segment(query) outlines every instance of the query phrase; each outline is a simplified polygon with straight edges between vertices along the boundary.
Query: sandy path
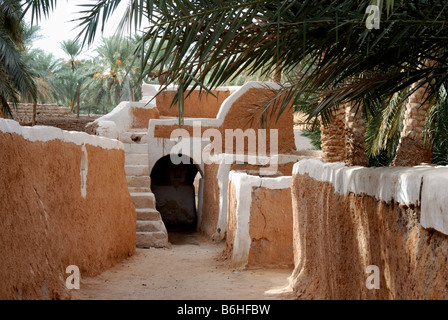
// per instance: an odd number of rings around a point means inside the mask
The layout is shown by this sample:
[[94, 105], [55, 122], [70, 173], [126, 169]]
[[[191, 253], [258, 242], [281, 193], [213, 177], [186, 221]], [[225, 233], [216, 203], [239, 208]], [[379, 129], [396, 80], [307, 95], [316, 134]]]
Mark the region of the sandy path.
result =
[[215, 300], [238, 299], [247, 299], [251, 300], [264, 299], [272, 300], [283, 299], [292, 299], [289, 291], [281, 290], [288, 285], [288, 278], [293, 270], [256, 270], [234, 271], [228, 268], [225, 261], [220, 258], [223, 248], [223, 243], [218, 244], [202, 239], [198, 234], [170, 235], [171, 249], [137, 249], [133, 256], [96, 277], [81, 279], [81, 289], [72, 293], [72, 299], [96, 299], [105, 300], [112, 299], [141, 300], [170, 300], [174, 299], [185, 300], [197, 300], [210, 299]]

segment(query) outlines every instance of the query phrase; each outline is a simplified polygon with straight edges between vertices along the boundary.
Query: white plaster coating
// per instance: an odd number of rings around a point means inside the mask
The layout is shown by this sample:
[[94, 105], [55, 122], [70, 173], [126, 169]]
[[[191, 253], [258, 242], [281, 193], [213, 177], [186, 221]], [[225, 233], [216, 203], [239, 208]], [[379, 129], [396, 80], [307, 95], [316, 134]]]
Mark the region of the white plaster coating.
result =
[[67, 131], [54, 127], [44, 126], [24, 127], [19, 125], [16, 121], [8, 119], [0, 119], [0, 132], [16, 134], [21, 136], [25, 139], [33, 142], [37, 141], [44, 142], [55, 140], [59, 140], [63, 142], [72, 143], [79, 145], [87, 144], [105, 149], [123, 149], [123, 144], [119, 141], [110, 139], [103, 137], [91, 135], [83, 132]]
[[132, 117], [132, 108], [138, 108], [151, 109], [156, 107], [155, 101], [149, 101], [134, 102], [124, 101], [119, 104], [109, 113], [95, 120], [94, 123], [97, 123], [100, 127], [105, 126], [104, 130], [107, 133], [110, 126], [109, 122], [115, 123], [116, 131], [118, 135], [123, 132], [127, 131], [128, 129], [132, 127], [133, 118]]
[[101, 120], [97, 122], [98, 126], [96, 130], [96, 134], [100, 136], [102, 136], [113, 139], [118, 139], [119, 137], [119, 133], [115, 122], [110, 120]]
[[155, 85], [143, 83], [142, 86], [142, 97], [143, 97], [142, 101], [147, 101], [157, 94], [159, 90], [160, 86], [159, 85]]
[[[259, 156], [247, 155], [245, 154], [243, 159], [242, 155], [238, 155], [238, 159], [246, 163], [253, 165], [265, 165], [274, 162], [281, 165], [293, 162], [296, 162], [300, 160], [310, 158], [306, 156], [291, 154], [281, 154], [270, 156]], [[207, 154], [203, 154], [209, 156], [205, 159], [210, 163], [221, 163], [225, 159], [226, 163], [235, 163], [237, 159], [237, 155], [233, 154], [228, 154], [224, 153], [212, 155]], [[211, 146], [209, 145], [203, 149], [205, 150]]]
[[261, 186], [262, 188], [273, 189], [283, 189], [290, 188], [291, 184], [292, 177], [290, 176], [282, 176], [280, 177], [271, 178], [267, 177], [260, 177], [261, 181]]
[[448, 182], [448, 168], [443, 166], [436, 166], [426, 165], [411, 167], [389, 167], [379, 168], [349, 167], [342, 163], [326, 163], [319, 159], [309, 158], [298, 162], [294, 165], [293, 174], [307, 174], [313, 179], [324, 182], [330, 182], [337, 193], [344, 195], [351, 193], [358, 195], [363, 194], [374, 197], [378, 200], [389, 203], [393, 200], [407, 206], [411, 205], [420, 206], [421, 210], [421, 217], [420, 221], [423, 227], [435, 229], [448, 235], [448, 199], [446, 189]]
[[121, 132], [125, 131], [132, 126], [132, 117], [130, 105], [130, 102], [124, 101], [117, 105], [112, 111], [105, 115], [95, 120], [94, 123], [99, 123], [103, 121], [111, 121], [115, 123], [117, 131]]
[[236, 206], [236, 227], [232, 255], [232, 265], [238, 268], [243, 268], [247, 265], [251, 242], [251, 239], [249, 231], [250, 209], [251, 205], [251, 196], [252, 186], [255, 186], [259, 184], [258, 179], [254, 176], [249, 176], [234, 171], [230, 171], [229, 178], [235, 186]]
[[[227, 199], [228, 194], [227, 192], [229, 175], [231, 164], [235, 162], [235, 154], [224, 154], [213, 155], [209, 157], [209, 163], [219, 164], [216, 180], [218, 181], [219, 193], [219, 212], [217, 226], [217, 230], [212, 237], [215, 240], [221, 240], [224, 238], [227, 227]], [[268, 183], [268, 187], [274, 189], [274, 185], [279, 185], [279, 188], [285, 188], [290, 186], [291, 178], [284, 177], [274, 178], [264, 179], [264, 184]], [[276, 156], [279, 164], [285, 164], [298, 161], [309, 157], [287, 154], [281, 154]], [[254, 163], [250, 164], [258, 164], [262, 161], [255, 159]], [[203, 149], [211, 148], [209, 145]], [[220, 232], [217, 232], [219, 228]], [[251, 160], [254, 160], [252, 157]]]
[[226, 163], [223, 159], [219, 166], [216, 178], [218, 182], [219, 192], [219, 212], [217, 225], [217, 229], [215, 233], [212, 237], [215, 240], [220, 240], [224, 239], [226, 233], [227, 227], [227, 212], [228, 204], [227, 200], [228, 190], [228, 182], [231, 165]]
[[440, 167], [436, 170], [432, 170], [423, 176], [422, 189], [421, 220], [420, 218], [421, 225], [425, 228], [433, 228], [447, 235], [448, 235], [448, 194], [447, 190], [448, 182], [448, 167]]
[[313, 145], [312, 146], [311, 139], [302, 135], [304, 131], [294, 130], [294, 137], [296, 150], [315, 150], [315, 148]]
[[286, 189], [291, 187], [291, 176], [286, 176], [271, 178], [256, 176], [248, 174], [242, 171], [230, 171], [228, 180], [229, 179], [235, 187], [235, 194], [237, 203], [236, 212], [236, 225], [235, 236], [232, 255], [232, 264], [237, 267], [244, 267], [248, 264], [248, 259], [251, 243], [251, 237], [249, 231], [250, 211], [252, 199], [252, 193], [253, 187], [260, 187], [270, 189]]
[[201, 223], [202, 219], [202, 214], [203, 198], [204, 180], [203, 176], [200, 177], [198, 185], [197, 205], [197, 219], [198, 217], [197, 225], [198, 227]]

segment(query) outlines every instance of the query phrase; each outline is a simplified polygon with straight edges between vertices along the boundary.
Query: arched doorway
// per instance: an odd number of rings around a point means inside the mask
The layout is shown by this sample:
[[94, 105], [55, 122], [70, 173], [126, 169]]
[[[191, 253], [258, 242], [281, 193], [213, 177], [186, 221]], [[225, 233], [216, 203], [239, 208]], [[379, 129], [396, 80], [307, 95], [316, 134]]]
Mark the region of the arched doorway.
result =
[[170, 154], [159, 159], [155, 164], [151, 172], [151, 189], [155, 196], [156, 202], [156, 208], [160, 213], [168, 232], [177, 231], [196, 231], [198, 219], [198, 205], [196, 200], [197, 190], [198, 185], [195, 180], [200, 172], [198, 168], [189, 157], [183, 156], [176, 159], [181, 159], [179, 164], [172, 163]]

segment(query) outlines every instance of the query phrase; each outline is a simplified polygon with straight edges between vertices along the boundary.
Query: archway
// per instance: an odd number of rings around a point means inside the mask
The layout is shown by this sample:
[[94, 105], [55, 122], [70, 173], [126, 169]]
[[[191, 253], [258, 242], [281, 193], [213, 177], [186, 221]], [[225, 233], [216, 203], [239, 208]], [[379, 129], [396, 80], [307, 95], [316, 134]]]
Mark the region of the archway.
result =
[[160, 213], [168, 232], [177, 231], [196, 231], [198, 220], [198, 204], [195, 196], [199, 193], [197, 189], [199, 185], [196, 181], [198, 173], [202, 176], [198, 166], [194, 164], [190, 158], [183, 155], [176, 160], [181, 160], [179, 164], [172, 162], [170, 154], [159, 159], [155, 164], [151, 172], [151, 189], [155, 196], [156, 202], [156, 208]]

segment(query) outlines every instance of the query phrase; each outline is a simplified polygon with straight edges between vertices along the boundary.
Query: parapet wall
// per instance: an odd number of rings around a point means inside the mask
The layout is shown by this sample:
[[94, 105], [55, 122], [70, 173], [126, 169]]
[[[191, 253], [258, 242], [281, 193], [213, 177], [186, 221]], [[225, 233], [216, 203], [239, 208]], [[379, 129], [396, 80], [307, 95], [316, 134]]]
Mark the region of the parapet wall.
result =
[[[210, 237], [216, 241], [221, 241], [226, 237], [228, 210], [228, 200], [229, 202], [228, 189], [229, 173], [232, 171], [255, 171], [263, 173], [263, 168], [272, 171], [271, 164], [265, 165], [260, 165], [261, 158], [248, 158], [244, 164], [235, 163], [235, 155], [227, 154], [221, 154], [207, 159], [211, 164], [204, 164], [204, 174], [203, 201], [201, 213], [201, 217], [198, 224], [198, 230], [205, 235]], [[305, 158], [305, 156], [295, 155], [279, 155], [277, 159], [277, 174], [285, 176], [291, 176], [294, 163], [301, 159]]]
[[225, 254], [228, 258], [230, 266], [234, 268], [281, 267], [293, 267], [293, 244], [291, 196], [290, 188], [292, 176], [266, 177], [255, 175], [250, 172], [231, 171], [229, 176], [228, 193], [229, 200]]
[[[230, 95], [224, 100], [215, 118], [185, 118], [182, 128], [189, 137], [200, 137], [211, 138], [205, 133], [210, 129], [217, 129], [212, 132], [207, 132], [214, 137], [215, 133], [220, 135], [221, 146], [215, 146], [219, 153], [250, 154], [257, 150], [248, 150], [249, 143], [245, 143], [244, 146], [234, 143], [237, 134], [247, 141], [255, 141], [252, 147], [256, 147], [258, 141], [265, 142], [266, 154], [288, 154], [296, 149], [293, 125], [293, 113], [287, 111], [292, 102], [286, 107], [286, 111], [280, 114], [280, 106], [284, 101], [284, 96], [276, 96], [281, 89], [278, 84], [266, 82], [248, 82]], [[149, 123], [148, 134], [150, 138], [162, 139], [169, 139], [179, 126], [179, 120], [175, 118], [150, 119]], [[275, 101], [268, 114], [261, 116], [259, 109], [269, 101]], [[267, 129], [263, 138], [259, 130]]]
[[[189, 95], [185, 94], [184, 103], [184, 117], [199, 118], [216, 118], [222, 104], [230, 95], [238, 89], [238, 87], [220, 87], [209, 92], [197, 90], [192, 91]], [[173, 98], [177, 92], [177, 88], [173, 88], [169, 87], [169, 88], [159, 93], [156, 97], [156, 104], [161, 116], [174, 117], [178, 117], [179, 113], [178, 104], [171, 106]]]
[[[84, 132], [86, 124], [95, 120], [100, 116], [98, 115], [90, 115], [80, 114], [78, 118], [69, 108], [53, 104], [36, 104], [36, 125], [52, 126], [63, 130]], [[33, 103], [19, 103], [14, 107], [11, 103], [12, 118], [21, 125], [28, 126], [32, 126], [33, 112]]]
[[96, 275], [134, 253], [135, 247], [135, 234], [136, 214], [128, 191], [124, 169], [124, 151], [121, 142], [78, 132], [69, 132], [50, 127], [20, 127], [16, 121], [0, 119], [0, 251], [2, 255], [0, 259], [0, 299], [65, 299], [71, 296], [65, 285], [67, 277], [66, 268], [70, 265], [78, 266], [82, 277]]
[[[377, 168], [347, 167], [341, 163], [329, 164], [316, 159], [306, 159], [295, 164], [292, 182], [295, 269], [291, 278], [291, 284], [298, 298], [305, 299], [448, 299], [448, 243], [446, 190], [448, 171], [447, 167]], [[368, 277], [376, 275], [372, 268], [377, 268], [378, 281]], [[379, 285], [377, 290], [372, 284]]]

